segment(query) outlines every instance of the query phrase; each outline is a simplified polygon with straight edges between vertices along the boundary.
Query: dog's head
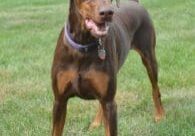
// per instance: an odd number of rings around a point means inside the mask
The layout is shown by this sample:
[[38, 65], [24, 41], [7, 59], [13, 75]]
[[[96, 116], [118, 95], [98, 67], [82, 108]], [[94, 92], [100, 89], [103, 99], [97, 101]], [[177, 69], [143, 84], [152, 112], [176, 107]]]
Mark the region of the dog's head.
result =
[[[81, 25], [80, 26], [83, 30], [88, 31], [92, 34], [91, 35], [97, 38], [104, 36], [107, 34], [109, 27], [108, 23], [112, 21], [112, 19], [114, 12], [112, 5], [112, 0], [71, 0], [70, 3], [70, 12], [77, 12], [77, 16], [74, 17], [79, 18], [80, 18], [79, 20]], [[76, 22], [72, 21], [72, 22], [77, 23], [79, 22]]]

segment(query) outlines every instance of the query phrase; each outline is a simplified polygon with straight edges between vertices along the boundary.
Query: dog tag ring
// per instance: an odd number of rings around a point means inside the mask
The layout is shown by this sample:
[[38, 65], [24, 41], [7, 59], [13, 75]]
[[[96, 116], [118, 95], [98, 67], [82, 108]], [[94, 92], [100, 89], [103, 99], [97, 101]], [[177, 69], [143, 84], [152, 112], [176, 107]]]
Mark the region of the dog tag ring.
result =
[[98, 49], [98, 55], [101, 60], [105, 60], [106, 56], [106, 52], [104, 48], [100, 49]]
[[100, 37], [99, 42], [98, 51], [98, 55], [101, 60], [105, 60], [106, 56], [106, 52], [103, 45], [102, 44], [102, 39]]

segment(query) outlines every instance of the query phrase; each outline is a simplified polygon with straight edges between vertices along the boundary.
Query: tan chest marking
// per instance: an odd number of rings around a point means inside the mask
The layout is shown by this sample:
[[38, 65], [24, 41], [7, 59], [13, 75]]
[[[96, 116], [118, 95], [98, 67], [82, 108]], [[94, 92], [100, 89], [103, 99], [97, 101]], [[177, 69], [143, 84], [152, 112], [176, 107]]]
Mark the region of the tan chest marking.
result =
[[88, 80], [89, 80], [89, 81], [96, 90], [101, 96], [105, 96], [107, 93], [108, 85], [109, 81], [109, 77], [106, 73], [94, 70], [91, 70], [85, 74], [84, 78]]
[[75, 70], [71, 69], [70, 70], [62, 71], [60, 71], [57, 75], [57, 85], [59, 92], [57, 93], [62, 94], [63, 94], [66, 89], [68, 84], [74, 80], [77, 76], [77, 72]]

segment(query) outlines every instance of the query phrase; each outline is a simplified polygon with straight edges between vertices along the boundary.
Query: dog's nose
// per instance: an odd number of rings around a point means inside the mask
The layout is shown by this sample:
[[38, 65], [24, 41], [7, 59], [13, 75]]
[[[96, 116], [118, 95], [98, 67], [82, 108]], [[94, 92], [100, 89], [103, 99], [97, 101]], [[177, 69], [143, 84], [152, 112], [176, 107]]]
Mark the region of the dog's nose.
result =
[[105, 19], [109, 21], [110, 20], [111, 20], [114, 13], [113, 9], [109, 7], [105, 8], [101, 8], [99, 11], [99, 14], [102, 19]]

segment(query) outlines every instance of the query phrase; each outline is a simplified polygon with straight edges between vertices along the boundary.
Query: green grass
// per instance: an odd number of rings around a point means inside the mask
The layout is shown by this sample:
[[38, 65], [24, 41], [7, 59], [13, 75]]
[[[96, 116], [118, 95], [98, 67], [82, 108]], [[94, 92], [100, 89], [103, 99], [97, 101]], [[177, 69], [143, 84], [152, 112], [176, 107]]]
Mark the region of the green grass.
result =
[[[149, 11], [153, 19], [156, 28], [157, 38], [157, 46], [156, 51], [159, 64], [159, 82], [162, 95], [162, 99], [166, 112], [166, 119], [159, 123], [155, 123], [153, 119], [153, 105], [151, 95], [151, 87], [145, 70], [138, 55], [134, 52], [131, 52], [124, 66], [121, 70], [118, 76], [118, 90], [117, 94], [118, 112], [118, 128], [119, 136], [195, 136], [195, 37], [195, 9], [195, 0], [179, 0], [175, 1], [167, 0], [160, 1], [154, 0], [139, 0]], [[50, 135], [51, 131], [51, 115], [53, 99], [52, 89], [51, 91], [50, 69], [57, 38], [67, 16], [68, 4], [65, 0], [0, 0], [0, 136], [41, 136]], [[97, 105], [96, 101], [84, 101], [77, 98], [74, 98], [69, 101], [67, 118], [64, 135], [71, 136], [100, 136], [104, 134], [103, 126], [92, 131], [88, 131], [87, 128], [95, 113]]]

